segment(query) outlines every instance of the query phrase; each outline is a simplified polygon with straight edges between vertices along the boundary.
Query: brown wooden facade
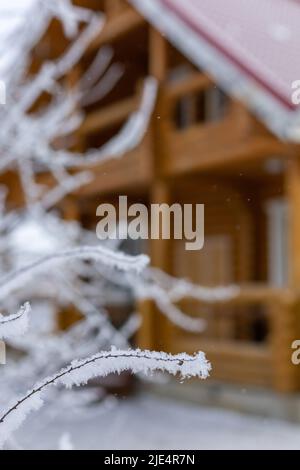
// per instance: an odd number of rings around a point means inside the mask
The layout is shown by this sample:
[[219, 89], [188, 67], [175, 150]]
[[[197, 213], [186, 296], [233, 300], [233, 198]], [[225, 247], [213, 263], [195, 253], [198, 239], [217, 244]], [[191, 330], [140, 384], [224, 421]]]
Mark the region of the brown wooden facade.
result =
[[[124, 0], [81, 0], [79, 3], [107, 13], [107, 23], [74, 73], [80, 76], [100, 47], [110, 44], [115, 52], [115, 60], [125, 65], [124, 76], [114, 90], [97, 105], [86, 108], [86, 118], [76, 137], [76, 145], [83, 150], [103, 144], [118, 131], [127, 118], [138, 106], [142, 82], [148, 74], [156, 77], [159, 83], [158, 99], [151, 125], [141, 144], [121, 159], [113, 160], [94, 168], [95, 177], [93, 182], [65, 201], [65, 209], [69, 216], [79, 218], [90, 227], [96, 226], [96, 207], [102, 202], [114, 201], [119, 195], [127, 194], [131, 201], [150, 203], [205, 203], [205, 248], [198, 252], [187, 252], [180, 240], [150, 240], [147, 247], [153, 265], [175, 276], [188, 278], [197, 284], [213, 286], [236, 284], [241, 285], [241, 293], [233, 300], [216, 305], [206, 305], [185, 300], [182, 307], [192, 315], [198, 315], [207, 319], [208, 327], [202, 334], [185, 333], [172, 325], [157, 311], [152, 301], [145, 301], [139, 305], [143, 318], [143, 325], [137, 339], [141, 347], [166, 350], [171, 352], [204, 350], [213, 365], [212, 379], [269, 387], [289, 393], [300, 389], [300, 377], [297, 367], [291, 364], [291, 343], [300, 337], [299, 307], [300, 265], [300, 149], [282, 142], [268, 131], [243, 105], [225, 95], [205, 72], [199, 70], [176, 50], [172, 45]], [[288, 212], [288, 277], [281, 287], [272, 285], [268, 271], [270, 262], [266, 207], [268, 202], [277, 198], [287, 200]]]

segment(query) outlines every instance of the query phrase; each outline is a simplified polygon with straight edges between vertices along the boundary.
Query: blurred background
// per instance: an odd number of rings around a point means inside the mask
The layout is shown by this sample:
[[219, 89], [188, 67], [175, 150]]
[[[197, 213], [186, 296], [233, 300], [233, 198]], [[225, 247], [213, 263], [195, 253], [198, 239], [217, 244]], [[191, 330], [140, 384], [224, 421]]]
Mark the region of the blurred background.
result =
[[1, 276], [42, 255], [81, 245], [96, 245], [97, 206], [108, 202], [118, 207], [118, 196], [127, 195], [129, 204], [205, 204], [205, 245], [201, 251], [186, 251], [185, 240], [107, 241], [104, 245], [132, 256], [147, 253], [152, 265], [139, 277], [80, 260], [45, 272], [14, 287], [13, 295], [1, 297], [4, 314], [16, 309], [26, 300], [32, 301], [32, 323], [29, 334], [8, 343], [8, 363], [0, 369], [1, 406], [14, 394], [71, 361], [114, 345], [176, 353], [204, 351], [213, 368], [208, 380], [183, 382], [160, 375], [134, 378], [127, 373], [93, 381], [81, 391], [57, 391], [49, 394], [44, 410], [27, 421], [10, 446], [32, 448], [182, 448], [298, 448], [300, 435], [300, 368], [292, 362], [293, 344], [300, 336], [300, 226], [298, 219], [300, 208], [300, 112], [293, 95], [300, 79], [299, 48], [300, 5], [292, 0], [227, 0], [226, 5], [220, 0], [64, 0], [49, 2], [41, 0], [0, 1], [0, 79], [5, 86], [5, 104], [0, 106], [0, 163], [1, 203], [0, 246]]

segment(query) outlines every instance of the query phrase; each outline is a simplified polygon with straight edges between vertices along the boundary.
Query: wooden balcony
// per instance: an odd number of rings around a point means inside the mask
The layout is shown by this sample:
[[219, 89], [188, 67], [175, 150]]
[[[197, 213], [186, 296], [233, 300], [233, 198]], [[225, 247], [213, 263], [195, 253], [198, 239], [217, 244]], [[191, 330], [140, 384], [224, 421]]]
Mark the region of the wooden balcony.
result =
[[[95, 182], [81, 190], [83, 194], [112, 192], [130, 189], [137, 186], [147, 188], [157, 175], [164, 177], [182, 176], [215, 168], [221, 168], [231, 164], [266, 158], [269, 156], [282, 154], [286, 150], [283, 144], [265, 131], [257, 130], [254, 120], [242, 106], [231, 101], [224, 117], [213, 121], [190, 122], [183, 128], [177, 128], [173, 121], [174, 110], [179, 101], [193, 94], [211, 89], [213, 85], [210, 79], [199, 73], [194, 73], [186, 79], [178, 83], [169, 84], [162, 89], [159, 101], [153, 117], [153, 123], [142, 142], [137, 148], [121, 157], [100, 165], [92, 169], [95, 174]], [[121, 125], [139, 107], [139, 93], [134, 96], [117, 102], [88, 114], [79, 132], [79, 136], [86, 140], [91, 135], [96, 135]]]
[[[300, 296], [292, 291], [262, 286], [255, 285], [248, 287], [241, 287], [239, 294], [232, 299], [225, 302], [201, 303], [186, 299], [180, 303], [183, 311], [198, 312], [198, 316], [206, 319], [207, 327], [203, 333], [186, 333], [170, 324], [157, 309], [152, 300], [144, 300], [139, 307], [144, 319], [144, 324], [139, 337], [139, 343], [141, 347], [156, 347], [155, 340], [155, 331], [159, 331], [160, 337], [163, 333], [163, 342], [158, 345], [171, 353], [178, 353], [184, 351], [192, 354], [197, 351], [201, 350], [205, 352], [212, 365], [211, 379], [245, 385], [260, 386], [274, 389], [280, 392], [292, 392], [300, 390], [300, 376], [297, 366], [292, 364], [291, 358], [293, 353], [292, 344], [300, 335]], [[257, 342], [252, 339], [245, 332], [243, 338], [236, 338], [234, 333], [236, 320], [247, 322], [251, 321], [251, 311], [253, 307], [259, 307], [266, 320], [267, 327], [265, 339]]]
[[252, 160], [265, 158], [273, 154], [275, 155], [280, 154], [283, 150], [283, 145], [274, 138], [261, 136], [247, 135], [240, 129], [234, 131], [236, 122], [232, 116], [228, 116], [224, 121], [217, 124], [195, 125], [184, 131], [176, 132], [170, 132], [168, 139], [168, 151], [162, 167], [163, 174], [167, 176], [173, 176], [187, 174], [198, 171], [203, 171]]
[[174, 120], [174, 111], [177, 105], [188, 97], [196, 99], [201, 94], [216, 90], [212, 81], [206, 76], [197, 71], [178, 83], [165, 85], [162, 92], [159, 108], [161, 112], [160, 123], [160, 132], [164, 147], [164, 157], [160, 162], [160, 170], [162, 175], [169, 177], [188, 174], [198, 171], [203, 171], [238, 163], [262, 159], [274, 155], [283, 154], [286, 150], [285, 145], [258, 125], [254, 119], [242, 105], [234, 101], [228, 101], [226, 112], [219, 118], [211, 120], [204, 115], [201, 122], [197, 122], [196, 115], [191, 119], [189, 124], [181, 128], [176, 127]]

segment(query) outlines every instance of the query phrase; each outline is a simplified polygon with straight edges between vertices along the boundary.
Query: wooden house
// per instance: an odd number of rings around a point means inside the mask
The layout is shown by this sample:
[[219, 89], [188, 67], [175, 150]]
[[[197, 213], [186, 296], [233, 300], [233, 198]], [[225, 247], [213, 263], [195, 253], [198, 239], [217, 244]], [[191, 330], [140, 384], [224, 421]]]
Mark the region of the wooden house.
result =
[[241, 292], [234, 300], [215, 304], [196, 303], [187, 299], [183, 302], [186, 312], [206, 318], [208, 327], [202, 334], [185, 333], [173, 326], [157, 310], [151, 300], [142, 302], [139, 307], [143, 315], [143, 324], [137, 340], [140, 347], [175, 352], [204, 350], [213, 365], [212, 378], [228, 382], [263, 386], [286, 392], [300, 390], [300, 369], [291, 362], [292, 342], [300, 337], [300, 166], [300, 112], [292, 102], [292, 82], [300, 78], [299, 51], [300, 6], [296, 2], [279, 0], [270, 8], [268, 0], [245, 2], [228, 0], [225, 6], [218, 0], [76, 0], [77, 3], [105, 13], [107, 22], [70, 79], [77, 80], [100, 48], [109, 45], [114, 49], [114, 61], [124, 66], [124, 73], [117, 85], [98, 103], [84, 107], [86, 118], [76, 136], [78, 146], [84, 150], [103, 144], [118, 131], [127, 118], [138, 106], [142, 84], [147, 76], [155, 76], [159, 85], [156, 105], [149, 128], [140, 144], [120, 159], [109, 161], [93, 169], [95, 179], [66, 201], [66, 212], [91, 228], [96, 224], [96, 207], [102, 202], [115, 201], [119, 195], [128, 195], [130, 200], [147, 203], [205, 203], [205, 245], [202, 251], [186, 251], [182, 240], [150, 240], [145, 248], [151, 256], [152, 264], [175, 276], [188, 278], [197, 284], [212, 286], [238, 284]]

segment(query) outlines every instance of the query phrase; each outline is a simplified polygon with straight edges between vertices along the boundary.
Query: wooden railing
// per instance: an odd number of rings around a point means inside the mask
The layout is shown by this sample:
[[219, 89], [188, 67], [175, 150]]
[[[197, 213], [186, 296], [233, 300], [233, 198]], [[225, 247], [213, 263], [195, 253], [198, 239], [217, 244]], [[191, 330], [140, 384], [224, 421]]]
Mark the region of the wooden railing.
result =
[[[178, 129], [174, 122], [174, 110], [179, 100], [191, 94], [207, 90], [213, 86], [212, 81], [206, 76], [196, 71], [185, 79], [178, 82], [165, 84], [160, 93], [157, 108], [154, 113], [153, 125], [142, 145], [134, 152], [135, 156], [132, 165], [128, 165], [130, 175], [135, 164], [139, 169], [141, 161], [143, 170], [140, 178], [141, 184], [145, 184], [145, 176], [151, 177], [154, 163], [156, 174], [171, 177], [181, 174], [187, 174], [229, 162], [240, 161], [249, 157], [266, 157], [267, 155], [280, 153], [280, 143], [275, 139], [269, 137], [255, 136], [251, 133], [252, 119], [244, 108], [236, 102], [229, 101], [227, 114], [221, 119], [214, 122], [196, 122], [183, 129]], [[89, 113], [78, 132], [79, 136], [84, 139], [90, 135], [99, 134], [122, 124], [138, 106], [140, 98], [139, 87], [135, 95], [98, 110]], [[112, 177], [112, 181], [120, 181], [122, 185], [122, 177], [114, 177], [113, 172], [120, 174], [125, 171], [124, 181], [131, 181], [127, 176], [127, 168], [121, 168], [114, 163], [109, 171]], [[111, 187], [110, 180], [106, 178], [104, 190], [113, 190], [119, 187], [119, 182]], [[159, 142], [159, 155], [157, 155], [153, 142]], [[151, 135], [152, 129], [156, 129], [155, 138]], [[139, 172], [134, 180], [139, 182]], [[156, 116], [160, 116], [159, 121]]]
[[[186, 299], [179, 304], [183, 309], [188, 306], [188, 310], [196, 311], [199, 316], [209, 307], [204, 317], [207, 322], [207, 329], [202, 333], [187, 333], [168, 323], [158, 311], [153, 300], [144, 301], [140, 306], [144, 322], [140, 335], [140, 346], [147, 347], [160, 347], [174, 353], [184, 351], [191, 353], [203, 349], [213, 366], [212, 379], [249, 385], [268, 387], [281, 392], [292, 392], [300, 389], [299, 373], [297, 366], [292, 364], [292, 344], [294, 340], [300, 338], [300, 297], [288, 289], [276, 289], [266, 286], [255, 286], [241, 287], [240, 292], [233, 298], [220, 302], [196, 302], [191, 305], [191, 299]], [[251, 309], [259, 305], [262, 315], [266, 318], [267, 330], [264, 340], [257, 341], [246, 335], [242, 338], [235, 337], [232, 326], [238, 317], [243, 321], [243, 314], [251, 322]], [[162, 334], [158, 345], [156, 339]], [[218, 321], [222, 328], [217, 327]]]
[[139, 96], [132, 96], [134, 97], [127, 98], [123, 100], [96, 111], [90, 112], [86, 117], [80, 129], [79, 128], [79, 133], [85, 136], [91, 134], [100, 132], [106, 129], [111, 128], [120, 124], [126, 120], [133, 112], [137, 110], [139, 101]]
[[176, 127], [174, 116], [174, 111], [179, 102], [184, 98], [206, 92], [214, 89], [214, 84], [209, 77], [199, 72], [193, 72], [184, 79], [173, 83], [163, 83], [159, 107], [161, 114], [161, 139], [164, 143], [165, 157], [161, 164], [161, 173], [167, 176], [186, 173], [222, 165], [255, 157], [264, 158], [273, 152], [282, 150], [282, 145], [265, 131], [258, 130], [254, 119], [241, 104], [234, 100], [228, 98], [227, 109], [224, 116], [217, 119], [206, 121], [205, 115], [201, 122], [196, 120], [183, 128]]
[[181, 98], [189, 94], [203, 90], [207, 89], [213, 86], [212, 80], [206, 75], [197, 72], [190, 74], [186, 79], [176, 82], [169, 84], [167, 91], [166, 89], [165, 99], [173, 103], [177, 101]]

